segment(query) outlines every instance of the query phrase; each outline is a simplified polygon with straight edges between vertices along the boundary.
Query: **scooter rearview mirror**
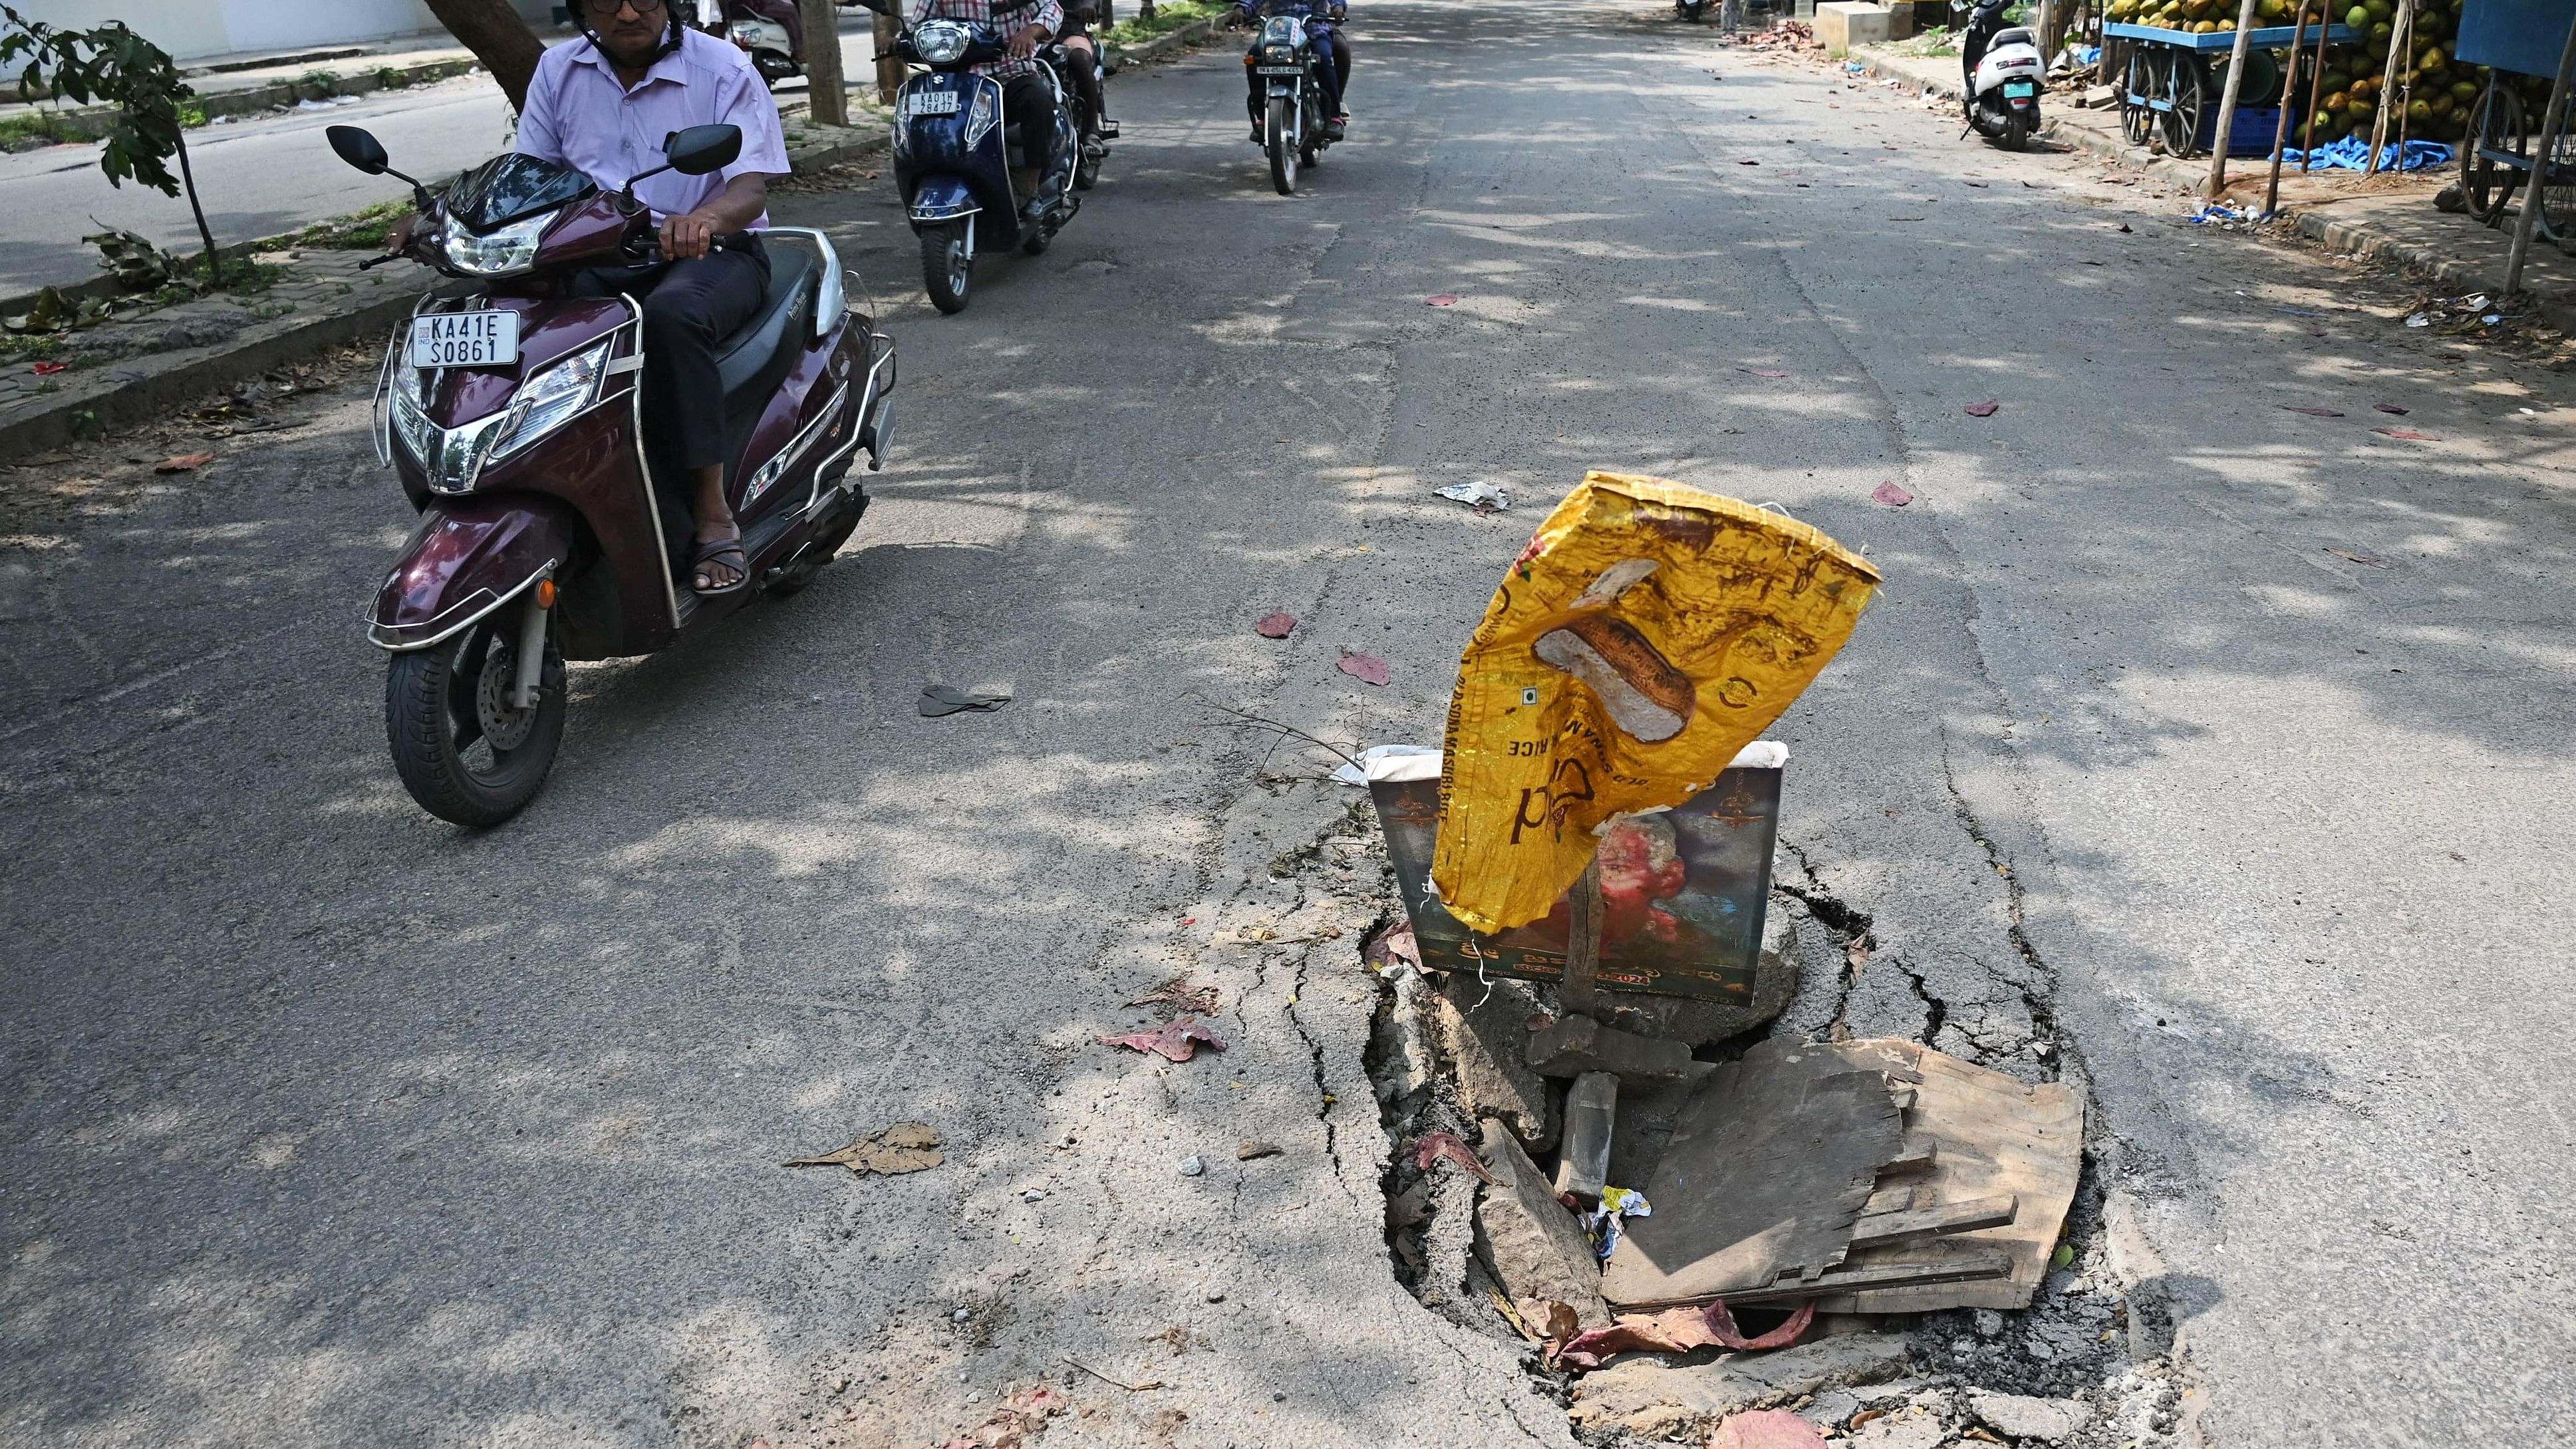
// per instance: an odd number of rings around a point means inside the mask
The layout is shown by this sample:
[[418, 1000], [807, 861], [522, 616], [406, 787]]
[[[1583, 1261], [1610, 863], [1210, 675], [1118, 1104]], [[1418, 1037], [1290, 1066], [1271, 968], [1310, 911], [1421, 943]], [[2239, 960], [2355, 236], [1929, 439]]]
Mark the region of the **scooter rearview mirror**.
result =
[[739, 127], [729, 124], [712, 124], [690, 127], [671, 134], [665, 141], [664, 152], [670, 169], [686, 175], [704, 175], [720, 170], [739, 158], [743, 136]]
[[384, 147], [370, 132], [354, 126], [332, 125], [325, 132], [333, 150], [345, 163], [369, 175], [383, 175], [390, 170], [389, 157]]

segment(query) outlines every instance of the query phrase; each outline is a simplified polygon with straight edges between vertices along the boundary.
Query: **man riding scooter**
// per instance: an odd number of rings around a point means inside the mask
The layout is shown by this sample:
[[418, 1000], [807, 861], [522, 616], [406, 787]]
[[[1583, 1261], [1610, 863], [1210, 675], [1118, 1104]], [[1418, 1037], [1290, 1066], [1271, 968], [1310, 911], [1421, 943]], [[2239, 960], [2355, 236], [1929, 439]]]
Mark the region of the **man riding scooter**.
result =
[[[769, 261], [758, 244], [713, 251], [715, 236], [766, 227], [766, 181], [790, 173], [777, 110], [756, 70], [740, 50], [695, 28], [695, 0], [571, 0], [586, 39], [548, 49], [530, 83], [515, 142], [518, 152], [577, 169], [608, 190], [661, 163], [658, 146], [665, 135], [703, 124], [739, 126], [743, 142], [736, 162], [703, 177], [666, 170], [635, 185], [657, 224], [662, 264], [593, 273], [596, 295], [637, 294], [644, 314], [646, 415], [656, 423], [650, 445], [672, 467], [685, 471], [695, 531], [692, 588], [703, 596], [729, 594], [749, 585], [750, 571], [723, 484], [727, 447], [716, 346], [760, 308], [768, 285]], [[406, 222], [388, 250], [400, 252], [412, 229]]]
[[[1345, 139], [1349, 119], [1343, 99], [1352, 63], [1349, 43], [1339, 30], [1348, 10], [1343, 0], [1237, 0], [1238, 20], [1257, 21], [1262, 14], [1293, 14], [1306, 18], [1315, 50], [1325, 63], [1320, 78], [1326, 92], [1325, 136], [1334, 143]], [[1263, 78], [1247, 69], [1248, 101], [1251, 123], [1251, 139], [1256, 146], [1266, 144], [1265, 125], [1266, 88]]]
[[1054, 143], [1053, 115], [1057, 102], [1044, 73], [1032, 57], [1065, 27], [1065, 13], [1058, 0], [915, 0], [907, 23], [914, 27], [933, 19], [958, 20], [1008, 36], [1007, 55], [1002, 60], [974, 64], [969, 69], [997, 80], [1003, 87], [1004, 124], [1019, 124], [1024, 138], [1047, 138], [1047, 152], [1040, 180], [1024, 209], [1025, 221], [1039, 222], [1064, 190], [1074, 158]]
[[1118, 138], [1120, 128], [1105, 114], [1105, 87], [1101, 84], [1102, 68], [1097, 43], [1090, 30], [1103, 14], [1103, 0], [1070, 0], [1064, 5], [1065, 19], [1057, 38], [1075, 56], [1067, 74], [1081, 104], [1083, 118], [1080, 144], [1083, 155], [1095, 161], [1106, 155], [1105, 141]]

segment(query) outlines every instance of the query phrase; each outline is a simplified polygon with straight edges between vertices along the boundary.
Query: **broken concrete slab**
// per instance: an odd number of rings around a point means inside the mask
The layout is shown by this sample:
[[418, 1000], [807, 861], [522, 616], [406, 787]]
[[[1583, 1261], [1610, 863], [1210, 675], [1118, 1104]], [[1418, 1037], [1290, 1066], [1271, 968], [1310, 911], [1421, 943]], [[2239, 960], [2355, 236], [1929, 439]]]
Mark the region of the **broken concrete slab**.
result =
[[1617, 1130], [1612, 1139], [1607, 1175], [1608, 1185], [1644, 1190], [1695, 1087], [1716, 1065], [1712, 1063], [1692, 1061], [1683, 1076], [1667, 1082], [1623, 1088], [1619, 1100]]
[[1630, 1082], [1668, 1081], [1686, 1074], [1692, 1060], [1690, 1048], [1681, 1042], [1651, 1038], [1604, 1025], [1587, 1015], [1568, 1015], [1529, 1036], [1523, 1060], [1542, 1077], [1574, 1077], [1589, 1072], [1611, 1072]]
[[1847, 1434], [1843, 1442], [1850, 1449], [1937, 1449], [1950, 1441], [1943, 1419], [1919, 1405], [1912, 1405], [1880, 1418], [1873, 1419]]
[[1540, 1008], [1531, 986], [1510, 978], [1484, 981], [1451, 972], [1423, 1000], [1424, 1009], [1453, 1067], [1461, 1103], [1473, 1117], [1497, 1117], [1532, 1152], [1544, 1151], [1556, 1144], [1559, 1128], [1550, 1087], [1524, 1060], [1528, 1018]]
[[1424, 1006], [1434, 996], [1417, 972], [1407, 971], [1397, 974], [1392, 1008], [1374, 1018], [1372, 1032], [1377, 1053], [1386, 1068], [1374, 1076], [1374, 1089], [1381, 1105], [1401, 1101], [1431, 1084], [1438, 1072], [1431, 1036], [1431, 1022]]
[[1510, 1298], [1554, 1300], [1570, 1304], [1585, 1328], [1609, 1325], [1612, 1316], [1601, 1295], [1599, 1270], [1588, 1239], [1576, 1217], [1556, 1200], [1547, 1176], [1535, 1165], [1508, 1128], [1490, 1117], [1481, 1123], [1483, 1159], [1501, 1184], [1486, 1186], [1479, 1195], [1475, 1215], [1476, 1252]]
[[1675, 1364], [1645, 1355], [1620, 1361], [1575, 1381], [1570, 1416], [1579, 1428], [1622, 1427], [1639, 1434], [1669, 1433], [1676, 1428], [1712, 1425], [1733, 1413], [1779, 1405], [1832, 1388], [1883, 1382], [1902, 1376], [1912, 1367], [1908, 1341], [1900, 1335], [1855, 1335], [1803, 1343], [1771, 1352], [1727, 1354], [1705, 1364]]
[[1987, 1427], [2013, 1440], [2061, 1443], [2075, 1434], [2093, 1418], [2091, 1406], [2079, 1400], [2039, 1398], [1971, 1388], [1968, 1393], [1970, 1411]]

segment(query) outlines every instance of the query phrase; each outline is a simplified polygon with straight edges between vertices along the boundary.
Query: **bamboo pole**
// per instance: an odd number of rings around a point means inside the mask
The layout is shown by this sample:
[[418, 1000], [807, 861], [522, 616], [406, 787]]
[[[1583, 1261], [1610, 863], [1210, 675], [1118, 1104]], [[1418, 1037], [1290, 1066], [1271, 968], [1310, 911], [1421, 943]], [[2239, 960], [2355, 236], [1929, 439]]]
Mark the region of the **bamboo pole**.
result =
[[[2280, 100], [2280, 111], [2270, 163], [2263, 214], [2269, 217], [2277, 208], [2278, 188], [2290, 117], [2289, 107], [2298, 91], [2298, 70], [2311, 0], [2301, 0], [2294, 16], [2294, 34]], [[2311, 94], [2308, 108], [2312, 118], [2317, 98]], [[2322, 28], [2319, 55], [2322, 50]], [[2323, 68], [2316, 66], [2320, 76]]]
[[2257, 16], [2258, 0], [2242, 0], [2228, 71], [2212, 146], [2213, 155], [2206, 195], [2215, 203], [2223, 191], [2232, 124], [2241, 88], [2243, 73], [2250, 46], [2250, 34]]
[[1570, 924], [1568, 951], [1560, 989], [1560, 1005], [1567, 1014], [1592, 1014], [1597, 1001], [1597, 976], [1600, 957], [1604, 907], [1597, 856], [1588, 863], [1569, 894]]
[[2563, 47], [2549, 99], [2538, 130], [2539, 145], [2535, 151], [2530, 182], [2517, 220], [2502, 291], [2509, 298], [2517, 291], [2535, 227], [2557, 122], [2567, 99], [2572, 72], [2576, 72], [2576, 24], [2571, 24], [2568, 39]]
[[2415, 8], [2412, 0], [2400, 0], [2392, 29], [2391, 44], [2380, 85], [2374, 94], [2375, 102], [2372, 137], [2365, 175], [2374, 175], [2379, 168], [2388, 127], [2388, 102], [2406, 63], [2411, 57], [2412, 24]]

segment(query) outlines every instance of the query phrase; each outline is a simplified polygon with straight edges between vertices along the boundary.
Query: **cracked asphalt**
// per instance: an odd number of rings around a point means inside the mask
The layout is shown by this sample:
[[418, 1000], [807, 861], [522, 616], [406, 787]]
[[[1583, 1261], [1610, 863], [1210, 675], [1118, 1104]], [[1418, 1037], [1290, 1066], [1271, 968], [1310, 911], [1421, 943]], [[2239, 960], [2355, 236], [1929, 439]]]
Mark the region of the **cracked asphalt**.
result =
[[[966, 315], [934, 317], [884, 182], [849, 175], [781, 199], [781, 219], [832, 227], [903, 348], [903, 441], [848, 556], [796, 600], [745, 612], [660, 657], [578, 669], [565, 755], [534, 808], [483, 835], [427, 820], [392, 780], [362, 602], [410, 521], [365, 444], [367, 362], [350, 360], [192, 476], [148, 472], [202, 430], [172, 426], [0, 471], [0, 778], [8, 980], [0, 1045], [0, 1439], [12, 1444], [915, 1445], [940, 1442], [1043, 1373], [1074, 1400], [1052, 1437], [1102, 1445], [1570, 1443], [1506, 1344], [1423, 1310], [1389, 1276], [1377, 1180], [1389, 1152], [1359, 1064], [1375, 994], [1355, 948], [1388, 903], [1348, 793], [1207, 707], [1212, 702], [1357, 743], [1436, 740], [1459, 645], [1539, 513], [1590, 465], [1651, 472], [1783, 508], [1870, 553], [1889, 584], [1848, 651], [1787, 717], [1786, 882], [1869, 928], [1841, 1018], [2034, 1076], [2067, 1069], [2092, 1085], [2112, 1191], [2155, 1243], [2212, 1442], [2372, 1446], [2542, 1442], [2567, 1371], [2571, 1049], [2563, 730], [2571, 701], [2565, 381], [2511, 350], [2403, 329], [2401, 283], [2212, 231], [2071, 155], [2003, 156], [1889, 93], [1598, 4], [1395, 0], [1357, 15], [1356, 133], [1292, 200], [1268, 193], [1224, 46], [1116, 82], [1126, 135], [1084, 212], [1044, 258], [987, 261]], [[1151, 1018], [1122, 1004], [1183, 969], [1220, 988], [1226, 1051], [1171, 1065], [1097, 1044]], [[777, 1166], [905, 1118], [940, 1129], [946, 1165], [897, 1179]], [[1014, 693], [997, 716], [915, 717], [925, 680]], [[1430, 494], [1470, 477], [1507, 484], [1519, 506], [1486, 518]], [[1391, 662], [1383, 690], [1335, 670], [1345, 648]], [[2434, 442], [2374, 434], [2383, 401]], [[1250, 633], [1273, 607], [1301, 618], [1284, 643]]]

